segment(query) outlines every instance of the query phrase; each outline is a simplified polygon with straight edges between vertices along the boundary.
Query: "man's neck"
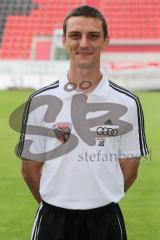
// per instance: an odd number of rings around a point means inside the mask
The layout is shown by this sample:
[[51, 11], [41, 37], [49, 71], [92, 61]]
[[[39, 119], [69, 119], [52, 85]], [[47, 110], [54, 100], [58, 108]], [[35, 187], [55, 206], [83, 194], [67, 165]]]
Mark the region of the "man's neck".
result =
[[97, 69], [81, 69], [75, 68], [77, 69], [70, 68], [69, 72], [68, 73], [68, 78], [69, 82], [74, 83], [77, 87], [76, 86], [76, 91], [82, 91], [86, 94], [87, 94], [93, 91], [99, 83], [102, 77], [102, 75], [99, 68]]

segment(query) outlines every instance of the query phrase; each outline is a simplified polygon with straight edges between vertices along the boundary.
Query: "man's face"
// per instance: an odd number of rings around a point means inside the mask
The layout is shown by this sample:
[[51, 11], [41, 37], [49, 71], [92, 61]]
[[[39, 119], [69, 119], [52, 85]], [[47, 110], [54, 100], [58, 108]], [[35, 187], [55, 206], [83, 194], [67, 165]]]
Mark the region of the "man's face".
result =
[[90, 17], [72, 17], [68, 19], [66, 32], [66, 36], [62, 37], [64, 47], [66, 48], [69, 54], [72, 68], [73, 67], [77, 67], [82, 69], [86, 69], [96, 67], [94, 66], [99, 66], [100, 62], [100, 55], [103, 48], [108, 42], [108, 38], [104, 40], [104, 35], [102, 26], [102, 22], [98, 19]]

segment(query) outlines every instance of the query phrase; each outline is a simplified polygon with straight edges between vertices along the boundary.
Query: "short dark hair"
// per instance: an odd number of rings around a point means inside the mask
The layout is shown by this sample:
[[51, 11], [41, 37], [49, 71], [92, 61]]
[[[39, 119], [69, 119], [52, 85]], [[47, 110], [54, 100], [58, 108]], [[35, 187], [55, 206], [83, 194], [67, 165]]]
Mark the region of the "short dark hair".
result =
[[102, 24], [103, 31], [104, 35], [104, 40], [108, 35], [108, 29], [106, 21], [104, 17], [101, 12], [94, 8], [90, 6], [86, 5], [82, 6], [81, 6], [74, 9], [65, 17], [63, 24], [63, 35], [66, 36], [67, 24], [68, 19], [72, 17], [82, 16], [87, 17], [97, 18], [97, 19], [101, 20]]

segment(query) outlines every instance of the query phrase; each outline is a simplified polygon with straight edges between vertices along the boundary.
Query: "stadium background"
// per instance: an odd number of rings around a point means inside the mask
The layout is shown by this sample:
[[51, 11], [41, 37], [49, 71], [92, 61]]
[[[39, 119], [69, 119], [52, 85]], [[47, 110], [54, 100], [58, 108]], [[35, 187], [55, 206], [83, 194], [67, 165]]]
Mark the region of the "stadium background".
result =
[[86, 4], [93, 6], [102, 11], [106, 18], [109, 26], [110, 46], [103, 52], [101, 61], [102, 67], [113, 81], [134, 91], [140, 98], [144, 109], [146, 130], [149, 147], [151, 150], [151, 155], [147, 158], [142, 159], [138, 179], [134, 186], [129, 191], [121, 204], [125, 216], [129, 240], [160, 240], [159, 222], [160, 208], [160, 189], [159, 185], [160, 179], [159, 169], [160, 165], [159, 161], [159, 145], [160, 113], [159, 109], [160, 95], [159, 91], [160, 87], [160, 6], [159, 0], [100, 0], [102, 1], [85, 0], [0, 0], [0, 111], [0, 128], [1, 132], [0, 137], [1, 146], [0, 155], [0, 187], [1, 191], [0, 196], [0, 240], [28, 240], [37, 205], [36, 204], [23, 181], [20, 172], [20, 162], [14, 154], [14, 149], [18, 139], [18, 134], [9, 127], [9, 118], [11, 114], [34, 90], [52, 82], [65, 70], [68, 65], [67, 56], [60, 42], [62, 24], [64, 16], [74, 7]]

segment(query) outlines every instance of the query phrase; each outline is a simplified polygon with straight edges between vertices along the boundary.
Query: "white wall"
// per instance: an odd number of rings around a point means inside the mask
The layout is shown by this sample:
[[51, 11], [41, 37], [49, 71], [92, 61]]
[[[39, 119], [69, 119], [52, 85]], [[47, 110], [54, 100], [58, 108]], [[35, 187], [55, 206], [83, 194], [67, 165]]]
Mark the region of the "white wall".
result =
[[[133, 53], [131, 54], [119, 53], [107, 54], [103, 54], [101, 60], [101, 64], [104, 70], [107, 72], [110, 79], [118, 84], [131, 90], [160, 89], [160, 54], [146, 54], [138, 53], [140, 54]], [[55, 81], [69, 68], [69, 61], [0, 61], [0, 89], [2, 90], [13, 87], [20, 88], [31, 88], [38, 89]], [[150, 66], [149, 63], [159, 63], [159, 66]]]

